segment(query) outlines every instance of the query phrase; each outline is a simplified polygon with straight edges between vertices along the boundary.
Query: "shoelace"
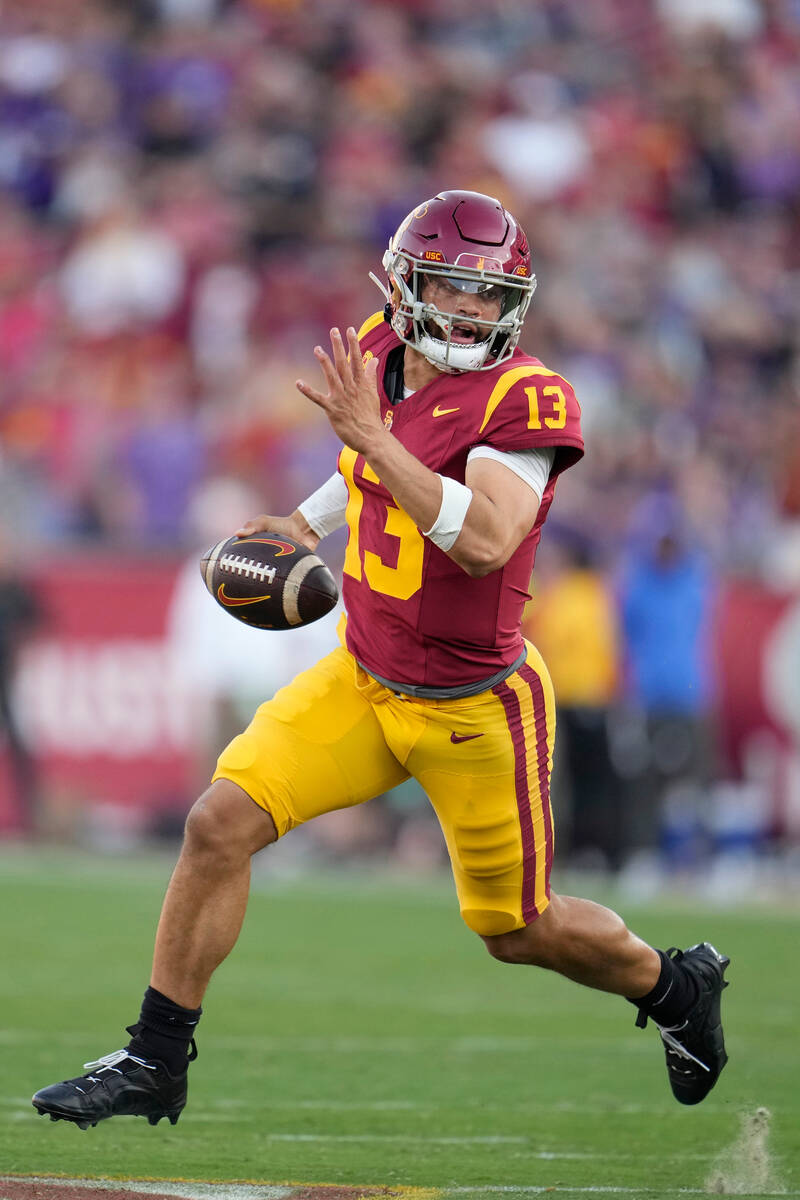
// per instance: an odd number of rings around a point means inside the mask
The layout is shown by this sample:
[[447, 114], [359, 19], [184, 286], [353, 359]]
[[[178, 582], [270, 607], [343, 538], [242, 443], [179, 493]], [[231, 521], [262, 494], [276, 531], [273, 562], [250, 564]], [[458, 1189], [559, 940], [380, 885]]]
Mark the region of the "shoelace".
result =
[[659, 1030], [662, 1040], [671, 1052], [684, 1059], [690, 1060], [707, 1072], [711, 1069], [698, 1058], [689, 1052], [686, 1048], [673, 1034], [681, 1029], [685, 1028], [685, 1024], [671, 1028], [667, 1027], [657, 1026]]
[[[138, 1065], [150, 1070], [156, 1070], [155, 1065], [131, 1054], [126, 1049], [121, 1049], [84, 1064], [84, 1069], [90, 1071], [98, 1068], [98, 1073], [105, 1071], [112, 1071], [118, 1074], [124, 1074], [116, 1065], [124, 1060], [129, 1059]], [[98, 1081], [94, 1075], [88, 1077], [94, 1081]]]

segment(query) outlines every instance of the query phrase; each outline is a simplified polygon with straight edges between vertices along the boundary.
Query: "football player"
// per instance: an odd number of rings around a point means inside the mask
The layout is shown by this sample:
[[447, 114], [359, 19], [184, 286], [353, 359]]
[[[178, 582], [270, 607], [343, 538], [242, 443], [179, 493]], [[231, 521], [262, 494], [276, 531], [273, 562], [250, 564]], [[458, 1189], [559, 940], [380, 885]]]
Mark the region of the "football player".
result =
[[86, 1065], [87, 1074], [41, 1089], [32, 1100], [39, 1112], [86, 1127], [112, 1115], [135, 1114], [176, 1122], [186, 1100], [187, 1065], [196, 1053], [194, 1035], [209, 978], [236, 942], [246, 909], [252, 855], [317, 814], [366, 801], [414, 775], [429, 796], [444, 833], [463, 919], [497, 960], [548, 968], [584, 985], [626, 997], [638, 1008], [637, 1025], [653, 1020], [663, 1040], [671, 1089], [682, 1104], [696, 1104], [707, 1095], [727, 1062], [719, 1013], [727, 959], [705, 941], [685, 951], [653, 949], [629, 930], [620, 917], [600, 904], [550, 891], [553, 829], [549, 792], [556, 710], [546, 665], [519, 631], [536, 549], [561, 474], [583, 455], [579, 406], [569, 382], [517, 346], [536, 285], [527, 238], [516, 220], [493, 197], [455, 190], [423, 202], [402, 222], [383, 259], [385, 306], [356, 331], [332, 329], [330, 349], [315, 348], [322, 384], [297, 381], [300, 392], [323, 410], [343, 445], [336, 473], [288, 517], [258, 516], [237, 532], [282, 531], [315, 549], [320, 538], [346, 522], [349, 534], [344, 564], [342, 645], [260, 707], [249, 726], [221, 754], [212, 783], [188, 815], [183, 848], [165, 899], [157, 934], [151, 982], [126, 1047]]

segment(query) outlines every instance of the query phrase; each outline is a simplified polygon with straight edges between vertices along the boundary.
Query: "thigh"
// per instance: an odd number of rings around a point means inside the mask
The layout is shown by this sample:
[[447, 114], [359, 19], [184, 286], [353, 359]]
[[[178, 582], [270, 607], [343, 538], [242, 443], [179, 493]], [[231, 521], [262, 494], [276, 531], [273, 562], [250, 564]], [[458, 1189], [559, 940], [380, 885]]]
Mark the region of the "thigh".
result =
[[232, 780], [273, 817], [279, 836], [320, 814], [357, 804], [384, 792], [409, 777], [388, 747], [371, 705], [356, 685], [354, 659], [344, 650], [339, 648], [277, 692], [274, 698], [259, 707], [249, 727], [230, 742], [219, 758], [213, 778]]
[[524, 927], [544, 911], [549, 902], [553, 838], [550, 786], [555, 725], [555, 705], [549, 676], [540, 655], [531, 646], [527, 663], [500, 685], [481, 696], [462, 701], [440, 702], [430, 713], [426, 729], [406, 763], [430, 797], [446, 839], [463, 919], [476, 932], [486, 937]]

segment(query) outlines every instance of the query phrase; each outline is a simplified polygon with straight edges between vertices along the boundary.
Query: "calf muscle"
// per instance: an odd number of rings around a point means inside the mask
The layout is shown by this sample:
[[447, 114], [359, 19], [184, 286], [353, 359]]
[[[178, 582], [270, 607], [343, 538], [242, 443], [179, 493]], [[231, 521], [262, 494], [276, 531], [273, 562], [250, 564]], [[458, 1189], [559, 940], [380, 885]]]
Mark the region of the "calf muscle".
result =
[[238, 937], [244, 919], [249, 893], [251, 855], [278, 838], [272, 818], [255, 804], [238, 785], [220, 779], [198, 800], [188, 816], [182, 850], [168, 887], [156, 935], [151, 985], [176, 1003], [187, 1008], [199, 1007], [213, 971], [229, 954]]
[[534, 965], [552, 970], [588, 987], [626, 996], [642, 996], [655, 986], [659, 976], [660, 960], [657, 952], [631, 932], [615, 912], [592, 901], [553, 894], [548, 908], [533, 923], [521, 929], [483, 939], [490, 953], [501, 961]]

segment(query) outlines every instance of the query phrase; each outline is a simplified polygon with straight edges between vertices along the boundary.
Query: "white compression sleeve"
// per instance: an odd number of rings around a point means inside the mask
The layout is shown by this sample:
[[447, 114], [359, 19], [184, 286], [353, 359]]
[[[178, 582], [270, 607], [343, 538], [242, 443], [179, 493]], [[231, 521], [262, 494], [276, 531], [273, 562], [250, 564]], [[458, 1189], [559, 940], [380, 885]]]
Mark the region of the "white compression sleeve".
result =
[[341, 527], [345, 521], [345, 514], [348, 497], [347, 485], [342, 475], [337, 472], [310, 496], [299, 505], [298, 509], [314, 532], [321, 538]]
[[452, 547], [461, 531], [473, 494], [470, 488], [448, 477], [439, 475], [442, 483], [442, 499], [439, 512], [433, 526], [423, 534], [442, 550], [447, 551]]
[[500, 451], [489, 445], [480, 445], [469, 451], [468, 462], [475, 458], [490, 458], [500, 462], [528, 484], [537, 495], [540, 501], [546, 487], [555, 457], [555, 447], [532, 448], [519, 451]]

